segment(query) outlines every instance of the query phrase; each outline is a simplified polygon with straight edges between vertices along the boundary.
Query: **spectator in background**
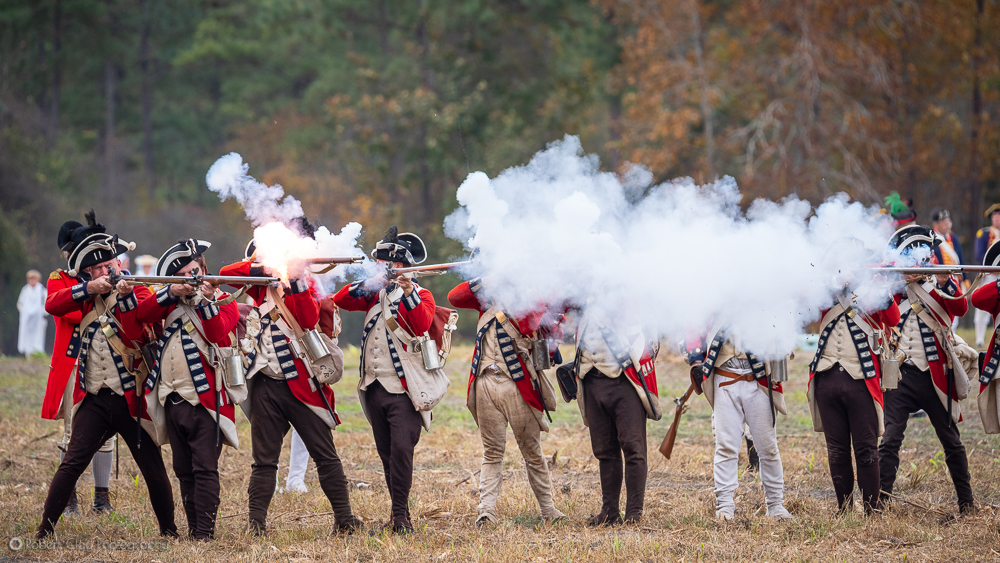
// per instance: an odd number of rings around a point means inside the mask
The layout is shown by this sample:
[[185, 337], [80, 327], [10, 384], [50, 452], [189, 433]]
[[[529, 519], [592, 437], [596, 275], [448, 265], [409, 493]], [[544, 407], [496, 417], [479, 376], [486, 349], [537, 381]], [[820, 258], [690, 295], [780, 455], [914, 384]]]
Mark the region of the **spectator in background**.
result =
[[[975, 252], [976, 264], [982, 264], [987, 249], [995, 242], [1000, 239], [1000, 204], [994, 204], [987, 209], [985, 215], [990, 221], [990, 226], [982, 228], [977, 232], [975, 243]], [[986, 348], [984, 340], [988, 324], [990, 320], [990, 313], [976, 308], [974, 315], [975, 337], [975, 348], [980, 349]], [[990, 283], [996, 281], [997, 277], [993, 275], [984, 276], [984, 283]]]
[[149, 276], [154, 275], [153, 272], [155, 265], [157, 264], [158, 258], [151, 255], [145, 254], [146, 255], [141, 255], [136, 258], [136, 270], [135, 275], [144, 276]]
[[[945, 241], [933, 249], [938, 264], [945, 265], [959, 265], [964, 264], [964, 258], [962, 248], [957, 236], [952, 233], [952, 222], [948, 210], [937, 208], [932, 210], [931, 217], [933, 230], [942, 236]], [[961, 317], [955, 317], [952, 324], [952, 330], [956, 330]], [[968, 275], [963, 275], [964, 282], [963, 289], [969, 289]]]
[[881, 213], [890, 215], [893, 221], [896, 231], [904, 226], [916, 223], [917, 214], [912, 207], [912, 199], [902, 200], [898, 192], [893, 191], [885, 199], [885, 205]]
[[17, 303], [17, 308], [20, 314], [18, 340], [18, 352], [27, 356], [36, 353], [45, 353], [46, 321], [45, 303], [47, 295], [45, 287], [40, 283], [41, 275], [37, 270], [29, 270], [26, 275], [27, 283], [21, 290]]
[[957, 236], [952, 233], [952, 223], [949, 212], [944, 209], [938, 208], [932, 211], [931, 217], [933, 230], [941, 235], [945, 242], [934, 248], [934, 252], [938, 260], [938, 264], [947, 265], [959, 265], [964, 263], [964, 258], [962, 248]]

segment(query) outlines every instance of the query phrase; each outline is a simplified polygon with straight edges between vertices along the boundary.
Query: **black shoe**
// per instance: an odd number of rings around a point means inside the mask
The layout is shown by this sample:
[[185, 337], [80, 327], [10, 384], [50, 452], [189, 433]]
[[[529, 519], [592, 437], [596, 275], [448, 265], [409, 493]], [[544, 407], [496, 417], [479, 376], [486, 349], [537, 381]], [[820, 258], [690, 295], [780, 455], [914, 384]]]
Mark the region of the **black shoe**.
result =
[[758, 453], [752, 440], [746, 437], [746, 441], [748, 449], [748, 465], [747, 470], [751, 472], [759, 472], [760, 463]]
[[962, 516], [974, 516], [978, 515], [978, 507], [971, 501], [963, 503], [960, 503], [959, 509]]
[[163, 537], [177, 539], [180, 537], [176, 529], [177, 528], [171, 528], [167, 529], [161, 529], [160, 536]]
[[80, 515], [77, 494], [75, 488], [70, 497], [67, 505], [63, 512], [63, 516], [69, 516], [71, 517]]
[[250, 534], [254, 537], [261, 537], [267, 535], [266, 524], [255, 520], [250, 520], [248, 526], [248, 530]]
[[607, 526], [617, 526], [622, 524], [623, 522], [621, 515], [618, 511], [612, 514], [601, 513], [597, 515], [591, 515], [588, 520], [588, 526], [592, 527]]
[[110, 496], [109, 491], [99, 491], [95, 489], [93, 507], [92, 509], [94, 513], [104, 513], [113, 511], [113, 507], [110, 502]]
[[350, 535], [355, 531], [363, 528], [365, 524], [363, 520], [353, 515], [351, 515], [348, 519], [343, 522], [338, 522], [334, 530], [334, 534], [343, 534]]
[[394, 534], [401, 535], [407, 535], [415, 533], [415, 530], [412, 525], [408, 523], [402, 524], [392, 524], [392, 530]]

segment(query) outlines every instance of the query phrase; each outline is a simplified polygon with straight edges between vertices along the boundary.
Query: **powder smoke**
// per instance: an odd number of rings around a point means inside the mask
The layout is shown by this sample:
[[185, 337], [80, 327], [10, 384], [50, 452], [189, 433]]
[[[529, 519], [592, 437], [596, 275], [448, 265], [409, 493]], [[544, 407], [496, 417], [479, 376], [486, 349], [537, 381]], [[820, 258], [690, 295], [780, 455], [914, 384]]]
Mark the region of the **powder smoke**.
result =
[[[591, 308], [621, 330], [636, 325], [672, 339], [682, 338], [686, 330], [723, 326], [741, 341], [741, 347], [765, 358], [776, 358], [793, 350], [799, 333], [833, 303], [833, 295], [849, 280], [859, 285], [853, 274], [881, 259], [892, 228], [876, 209], [849, 202], [846, 194], [835, 195], [814, 209], [810, 203], [792, 196], [776, 202], [758, 198], [744, 214], [740, 207], [741, 195], [732, 177], [699, 187], [688, 177], [653, 186], [650, 173], [639, 168], [626, 175], [624, 185], [615, 174], [600, 171], [597, 156], [584, 154], [578, 138], [568, 136], [535, 155], [526, 166], [510, 168], [492, 180], [480, 171], [469, 175], [456, 192], [460, 207], [445, 220], [445, 234], [481, 251], [479, 260], [466, 274], [484, 276], [484, 294], [516, 315], [535, 308], [540, 301]], [[860, 306], [878, 308], [886, 305], [891, 284], [886, 280], [857, 289]], [[854, 237], [878, 254], [845, 251], [844, 236]]]
[[[305, 235], [295, 221], [304, 215], [301, 203], [294, 197], [286, 194], [280, 185], [268, 186], [248, 175], [249, 166], [238, 153], [231, 153], [218, 159], [206, 174], [206, 185], [224, 201], [230, 198], [236, 199], [255, 228], [254, 235], [257, 250], [256, 261], [272, 270], [284, 279], [300, 277], [305, 267], [301, 260], [307, 258], [329, 258], [362, 256], [363, 252], [356, 244], [363, 228], [358, 222], [350, 222], [335, 235], [324, 226], [320, 226], [311, 238]], [[361, 264], [339, 266], [326, 274], [316, 276], [325, 288], [332, 288], [335, 282], [344, 279], [349, 274], [368, 266]]]

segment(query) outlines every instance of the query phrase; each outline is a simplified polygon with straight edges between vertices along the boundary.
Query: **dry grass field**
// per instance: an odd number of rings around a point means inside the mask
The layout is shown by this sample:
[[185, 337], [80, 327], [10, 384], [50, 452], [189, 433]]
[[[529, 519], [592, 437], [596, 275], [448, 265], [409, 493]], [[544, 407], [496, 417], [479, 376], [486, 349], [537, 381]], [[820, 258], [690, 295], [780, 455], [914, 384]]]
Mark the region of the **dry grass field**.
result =
[[[545, 452], [550, 456], [556, 506], [569, 516], [569, 522], [549, 526], [540, 520], [515, 443], [509, 437], [506, 461], [507, 474], [498, 509], [502, 524], [481, 529], [474, 526], [481, 443], [464, 401], [471, 347], [456, 349], [448, 368], [454, 384], [436, 414], [431, 433], [424, 433], [416, 451], [412, 512], [419, 532], [403, 538], [382, 533], [331, 536], [333, 520], [311, 464], [306, 480], [308, 494], [276, 494], [269, 513], [269, 536], [255, 539], [246, 533], [247, 484], [250, 471], [249, 425], [240, 414], [241, 449], [225, 449], [221, 462], [223, 495], [216, 541], [206, 544], [174, 539], [138, 550], [126, 542], [160, 542], [143, 481], [124, 447], [118, 476], [111, 483], [115, 513], [98, 517], [89, 512], [93, 484], [88, 470], [79, 487], [84, 515], [59, 522], [55, 544], [9, 549], [9, 538], [33, 536], [50, 479], [57, 466], [60, 423], [38, 418], [47, 369], [45, 360], [0, 359], [0, 560], [193, 561], [303, 562], [310, 561], [738, 561], [964, 561], [1000, 559], [1000, 437], [984, 435], [973, 400], [965, 401], [966, 421], [961, 425], [981, 514], [970, 518], [953, 518], [958, 508], [940, 447], [926, 418], [911, 420], [896, 492], [919, 506], [897, 503], [883, 515], [865, 519], [860, 513], [837, 516], [822, 435], [812, 432], [805, 398], [807, 353], [794, 360], [786, 398], [790, 413], [777, 422], [784, 469], [786, 506], [797, 519], [780, 525], [765, 519], [760, 481], [754, 474], [741, 474], [736, 522], [721, 525], [713, 519], [711, 411], [703, 397], [696, 397], [682, 423], [673, 459], [668, 463], [656, 450], [674, 415], [669, 400], [687, 387], [686, 367], [676, 358], [661, 358], [660, 392], [666, 406], [664, 420], [648, 424], [650, 470], [642, 525], [596, 530], [585, 526], [586, 517], [600, 508], [597, 463], [575, 404], [560, 404], [551, 433], [544, 438]], [[333, 436], [352, 484], [351, 500], [356, 513], [375, 527], [388, 519], [389, 502], [372, 436], [355, 397], [357, 353], [355, 349], [344, 380], [337, 385], [338, 409], [345, 422]], [[178, 497], [178, 527], [187, 529]], [[284, 477], [288, 452], [287, 438], [280, 474]], [[169, 446], [162, 449], [169, 469]]]

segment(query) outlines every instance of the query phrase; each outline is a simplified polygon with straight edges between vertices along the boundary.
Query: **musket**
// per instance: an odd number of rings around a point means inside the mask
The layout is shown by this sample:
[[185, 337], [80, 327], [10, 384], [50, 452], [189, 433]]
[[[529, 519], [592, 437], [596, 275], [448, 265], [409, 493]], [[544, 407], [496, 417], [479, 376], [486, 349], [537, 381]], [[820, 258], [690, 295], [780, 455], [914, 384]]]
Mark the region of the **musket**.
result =
[[672, 400], [676, 403], [676, 408], [673, 422], [667, 434], [664, 438], [659, 447], [659, 451], [669, 460], [671, 456], [682, 413], [686, 410], [685, 407], [686, 403], [696, 388], [693, 382], [681, 397], [677, 397]]
[[306, 264], [309, 265], [332, 264], [330, 265], [351, 264], [361, 262], [365, 260], [365, 256], [354, 256], [350, 257], [319, 258], [306, 258], [301, 260]]
[[879, 273], [896, 273], [906, 275], [956, 275], [967, 273], [1000, 274], [1000, 266], [966, 265], [928, 265], [930, 266], [910, 267], [875, 267], [867, 268], [867, 270]]
[[339, 265], [357, 263], [365, 260], [365, 256], [353, 256], [351, 257], [317, 258], [310, 258], [302, 259], [303, 263], [308, 266], [315, 265], [325, 265], [326, 267], [312, 273], [319, 274], [324, 274], [331, 271]]
[[474, 263], [471, 260], [457, 262], [398, 268], [387, 267], [387, 274], [390, 279], [398, 277], [400, 275], [406, 275], [412, 278], [425, 276], [442, 275], [452, 271], [460, 269]]
[[206, 283], [217, 286], [225, 284], [234, 285], [268, 285], [280, 283], [280, 278], [274, 277], [226, 276], [196, 274], [188, 276], [147, 276], [125, 275], [114, 273], [109, 275], [109, 282], [114, 286], [120, 281], [125, 281], [130, 285], [156, 285], [179, 284], [197, 286]]

